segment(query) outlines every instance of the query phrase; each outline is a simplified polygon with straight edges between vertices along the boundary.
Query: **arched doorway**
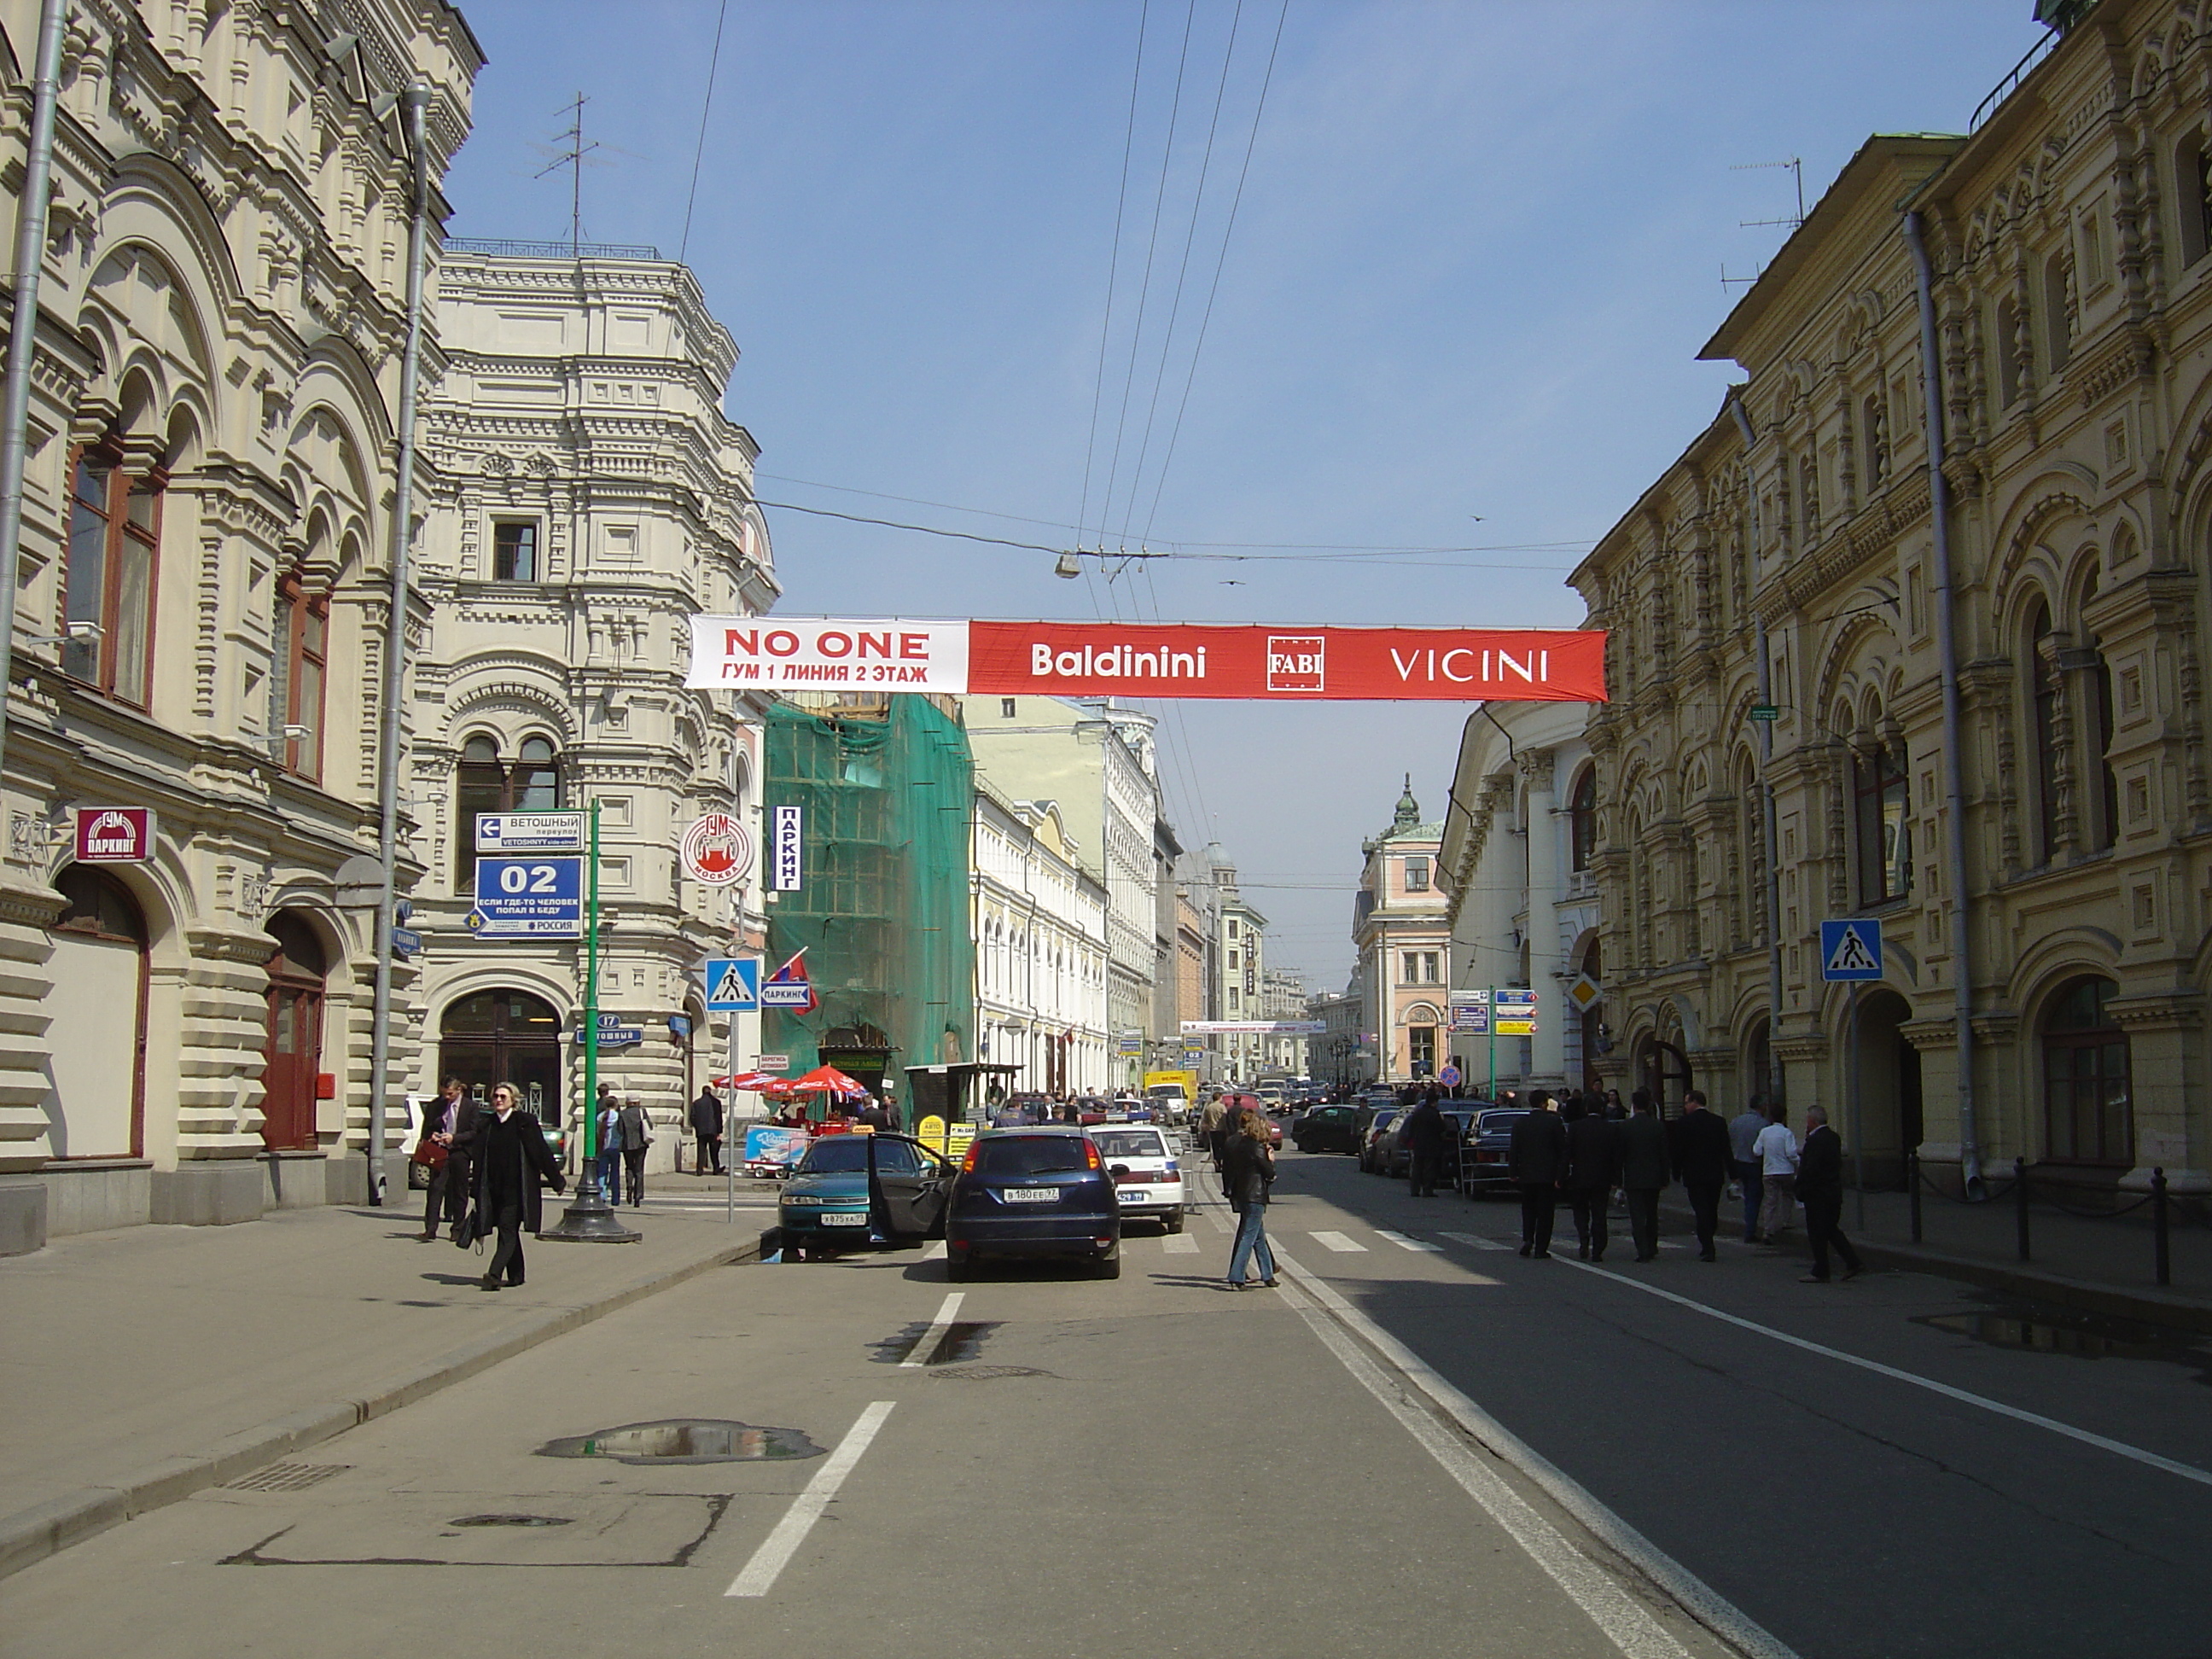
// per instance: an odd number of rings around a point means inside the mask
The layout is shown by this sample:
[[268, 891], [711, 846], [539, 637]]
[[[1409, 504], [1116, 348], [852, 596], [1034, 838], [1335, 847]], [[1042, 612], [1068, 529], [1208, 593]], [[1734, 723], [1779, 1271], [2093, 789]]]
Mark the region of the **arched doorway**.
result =
[[[1886, 987], [1870, 988], [1862, 997], [1858, 1010], [1859, 1118], [1856, 1133], [1869, 1188], [1905, 1187], [1905, 1153], [1923, 1138], [1919, 1054], [1899, 1029], [1913, 1017], [1911, 1006], [1901, 994]], [[1850, 1118], [1850, 1078], [1841, 1078], [1845, 1115], [1839, 1125], [1848, 1150], [1855, 1131]]]
[[[1741, 1077], [1741, 1103], [1746, 1105], [1754, 1097], [1770, 1098], [1778, 1092], [1774, 1086], [1770, 1021], [1762, 1015], [1753, 1023], [1744, 1046]], [[1731, 1116], [1738, 1108], [1731, 1106], [1729, 1110]]]
[[1679, 1115], [1683, 1096], [1692, 1085], [1692, 1073], [1686, 1054], [1678, 1042], [1649, 1037], [1639, 1051], [1638, 1085], [1651, 1091], [1658, 1115], [1663, 1119]]
[[495, 1082], [515, 1083], [525, 1102], [550, 1129], [561, 1127], [562, 1092], [559, 1014], [550, 1003], [528, 992], [502, 988], [479, 993], [449, 1005], [441, 1018], [439, 1074], [458, 1076], [473, 1097], [486, 1100]]
[[278, 942], [278, 951], [268, 962], [267, 1024], [264, 1056], [262, 1138], [270, 1151], [308, 1150], [316, 1146], [317, 1087], [322, 1038], [326, 955], [312, 926], [295, 913], [279, 910], [268, 922], [265, 931]]
[[2045, 1157], [2054, 1162], [2124, 1167], [2134, 1162], [2130, 1040], [2109, 1011], [2109, 1000], [2118, 994], [2115, 981], [2088, 975], [2063, 986], [2047, 1003], [2040, 1024], [2045, 1091], [2046, 1135]]
[[66, 902], [49, 929], [53, 951], [47, 964], [52, 986], [45, 999], [50, 1054], [49, 1146], [55, 1159], [143, 1157], [149, 933], [142, 908], [119, 880], [94, 867], [78, 865], [64, 870], [54, 883]]

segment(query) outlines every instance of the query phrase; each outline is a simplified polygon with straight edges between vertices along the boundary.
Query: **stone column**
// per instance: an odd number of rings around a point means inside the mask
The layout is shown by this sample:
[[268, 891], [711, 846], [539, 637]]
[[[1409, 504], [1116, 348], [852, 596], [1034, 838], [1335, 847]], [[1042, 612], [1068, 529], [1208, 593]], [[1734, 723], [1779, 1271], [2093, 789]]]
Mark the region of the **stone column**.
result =
[[[0, 1257], [42, 1249], [47, 1237], [47, 1191], [39, 1174], [50, 1155], [46, 1103], [52, 1091], [43, 1068], [48, 1050], [46, 1000], [52, 983], [46, 967], [52, 950], [46, 927], [60, 911], [64, 901], [58, 892], [10, 884], [0, 888]], [[35, 823], [18, 816], [28, 837]]]
[[1531, 1085], [1555, 1090], [1565, 1088], [1564, 983], [1559, 976], [1563, 955], [1557, 906], [1563, 897], [1559, 820], [1555, 810], [1555, 755], [1545, 748], [1524, 752], [1518, 759], [1527, 783], [1528, 860], [1528, 944], [1529, 982], [1538, 994], [1537, 1031], [1531, 1043]]

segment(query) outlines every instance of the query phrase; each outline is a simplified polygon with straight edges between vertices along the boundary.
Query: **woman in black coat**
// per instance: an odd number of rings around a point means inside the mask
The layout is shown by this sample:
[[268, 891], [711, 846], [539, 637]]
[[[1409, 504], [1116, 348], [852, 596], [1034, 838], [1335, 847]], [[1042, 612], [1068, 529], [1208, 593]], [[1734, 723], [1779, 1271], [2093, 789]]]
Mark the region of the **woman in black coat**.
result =
[[565, 1191], [565, 1180], [535, 1115], [520, 1109], [519, 1091], [509, 1082], [494, 1087], [492, 1112], [480, 1115], [472, 1133], [473, 1217], [461, 1240], [465, 1245], [495, 1231], [499, 1240], [492, 1261], [480, 1281], [481, 1289], [493, 1291], [525, 1283], [522, 1232], [538, 1233], [542, 1229], [541, 1181], [558, 1194]]

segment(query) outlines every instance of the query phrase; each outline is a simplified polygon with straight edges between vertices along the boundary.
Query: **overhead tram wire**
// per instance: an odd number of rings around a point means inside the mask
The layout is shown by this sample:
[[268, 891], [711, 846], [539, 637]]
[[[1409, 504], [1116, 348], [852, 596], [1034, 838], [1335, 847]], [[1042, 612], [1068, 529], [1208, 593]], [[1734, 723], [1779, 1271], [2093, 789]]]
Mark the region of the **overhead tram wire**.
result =
[[1289, 0], [1281, 0], [1277, 27], [1271, 44], [1238, 179], [1223, 233], [1221, 245], [1186, 380], [1166, 449], [1156, 479], [1153, 497], [1140, 540], [1148, 540], [1157, 515], [1168, 472], [1175, 455], [1205, 340], [1207, 336], [1234, 228], [1247, 181], [1286, 20]]
[[1076, 532], [1080, 538], [1082, 521], [1087, 520], [1088, 501], [1097, 444], [1097, 428], [1102, 405], [1122, 227], [1141, 77], [1150, 0], [1143, 0], [1125, 134], [1125, 145], [1110, 252], [1108, 283], [1084, 473], [1083, 490]]
[[1143, 331], [1161, 217], [1180, 113], [1180, 104], [1197, 0], [1188, 0], [1185, 27], [1170, 103], [1170, 110], [1144, 269], [1117, 421], [1115, 441], [1109, 468], [1099, 528], [1099, 538], [1103, 545], [1115, 494]]

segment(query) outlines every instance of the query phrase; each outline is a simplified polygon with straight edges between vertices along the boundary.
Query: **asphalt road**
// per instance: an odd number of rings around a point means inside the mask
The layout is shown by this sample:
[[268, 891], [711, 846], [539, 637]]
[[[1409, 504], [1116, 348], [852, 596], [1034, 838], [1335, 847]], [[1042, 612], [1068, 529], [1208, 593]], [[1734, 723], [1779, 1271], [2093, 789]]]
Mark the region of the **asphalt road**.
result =
[[[1766, 1656], [2207, 1654], [2199, 1582], [2212, 1485], [2142, 1459], [2212, 1469], [2199, 1373], [2179, 1363], [2011, 1352], [1920, 1321], [1984, 1310], [1942, 1281], [1887, 1275], [1827, 1290], [1796, 1284], [1798, 1263], [1737, 1249], [1713, 1267], [1680, 1250], [1613, 1279], [1496, 1247], [1518, 1219], [1507, 1205], [1414, 1200], [1340, 1158], [1286, 1156], [1271, 1226], [1291, 1268], [1280, 1291], [1225, 1292], [1224, 1218], [1209, 1210], [1180, 1238], [1132, 1236], [1118, 1282], [1024, 1268], [955, 1288], [920, 1254], [719, 1269], [315, 1449], [283, 1490], [213, 1490], [93, 1539], [0, 1584], [0, 1655], [413, 1655], [459, 1643], [537, 1655], [782, 1654], [1344, 1656]], [[678, 1418], [794, 1430], [824, 1455], [771, 1461], [644, 1464], [538, 1455], [556, 1438]], [[532, 1251], [532, 1282], [560, 1273], [559, 1249]]]

